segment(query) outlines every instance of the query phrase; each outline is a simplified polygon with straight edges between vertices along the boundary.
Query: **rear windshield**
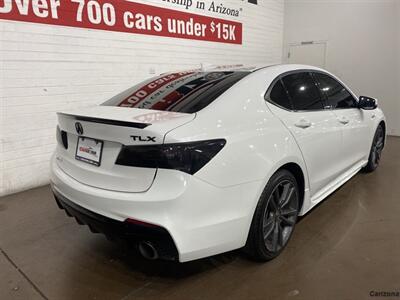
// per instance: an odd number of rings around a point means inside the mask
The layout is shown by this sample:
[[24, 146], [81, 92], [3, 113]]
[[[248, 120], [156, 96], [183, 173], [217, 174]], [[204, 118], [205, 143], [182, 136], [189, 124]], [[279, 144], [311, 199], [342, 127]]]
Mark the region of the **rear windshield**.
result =
[[250, 73], [242, 71], [218, 72], [207, 72], [189, 71], [187, 72], [173, 73], [155, 78], [140, 84], [114, 97], [102, 105], [105, 106], [114, 106], [176, 112], [189, 113], [195, 113], [206, 107], [236, 83]]

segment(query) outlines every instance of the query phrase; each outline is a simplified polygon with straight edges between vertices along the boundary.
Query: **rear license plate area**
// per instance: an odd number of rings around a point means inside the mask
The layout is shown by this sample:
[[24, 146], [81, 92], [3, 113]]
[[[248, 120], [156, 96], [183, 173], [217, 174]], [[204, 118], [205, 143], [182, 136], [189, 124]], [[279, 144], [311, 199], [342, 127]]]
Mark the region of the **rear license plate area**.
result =
[[104, 142], [95, 139], [84, 137], [78, 137], [77, 147], [76, 152], [75, 159], [98, 167], [101, 165], [101, 161]]

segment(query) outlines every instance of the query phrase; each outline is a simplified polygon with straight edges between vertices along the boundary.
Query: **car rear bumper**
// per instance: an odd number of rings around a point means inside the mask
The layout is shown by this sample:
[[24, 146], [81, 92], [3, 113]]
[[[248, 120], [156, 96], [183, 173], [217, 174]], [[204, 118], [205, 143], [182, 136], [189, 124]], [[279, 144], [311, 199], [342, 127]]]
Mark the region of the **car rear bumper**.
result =
[[[52, 187], [59, 205], [80, 222], [88, 225], [93, 229], [111, 236], [120, 236], [132, 239], [142, 238], [146, 241], [153, 241], [154, 236], [152, 231], [142, 231], [136, 232], [138, 228], [129, 227], [127, 232], [126, 220], [131, 219], [154, 225], [163, 232], [160, 244], [167, 249], [165, 258], [171, 259], [177, 256], [180, 263], [209, 256], [240, 248], [245, 245], [254, 210], [263, 187], [261, 182], [254, 182], [222, 188], [214, 186], [193, 176], [181, 172], [168, 170], [158, 170], [157, 175], [150, 190], [143, 193], [131, 193], [111, 191], [89, 186], [79, 182], [59, 168], [55, 156], [51, 164], [51, 177]], [[159, 243], [160, 237], [156, 236], [155, 242]]]
[[163, 228], [149, 224], [132, 223], [127, 221], [123, 222], [108, 218], [82, 207], [69, 200], [53, 189], [55, 199], [59, 208], [64, 210], [68, 216], [75, 218], [78, 224], [83, 225], [87, 225], [93, 233], [104, 233], [110, 240], [119, 239], [132, 243], [136, 246], [141, 242], [150, 242], [157, 249], [158, 257], [167, 260], [178, 260], [178, 253], [172, 237], [169, 235], [168, 231]]

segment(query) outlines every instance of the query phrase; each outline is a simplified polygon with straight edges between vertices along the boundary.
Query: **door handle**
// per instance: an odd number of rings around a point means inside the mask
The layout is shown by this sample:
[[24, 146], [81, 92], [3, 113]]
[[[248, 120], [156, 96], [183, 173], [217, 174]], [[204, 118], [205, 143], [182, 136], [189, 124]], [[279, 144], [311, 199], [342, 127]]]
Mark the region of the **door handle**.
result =
[[375, 119], [376, 118], [376, 114], [372, 114], [371, 117], [371, 119]]
[[351, 122], [350, 121], [349, 119], [345, 117], [342, 117], [337, 120], [341, 123], [341, 124], [346, 125]]
[[312, 124], [309, 120], [303, 119], [302, 119], [296, 123], [295, 122], [295, 126], [300, 128], [304, 129], [308, 128], [312, 126]]

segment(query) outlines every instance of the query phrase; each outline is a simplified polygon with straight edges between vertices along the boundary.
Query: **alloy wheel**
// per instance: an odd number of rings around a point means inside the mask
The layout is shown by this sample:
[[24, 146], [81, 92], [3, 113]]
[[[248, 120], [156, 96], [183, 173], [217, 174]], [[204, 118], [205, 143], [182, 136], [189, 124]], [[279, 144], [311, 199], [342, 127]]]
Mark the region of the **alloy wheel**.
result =
[[278, 252], [285, 246], [289, 239], [296, 223], [298, 212], [298, 198], [297, 191], [294, 184], [288, 180], [284, 180], [275, 186], [275, 187], [269, 198], [264, 214], [263, 223], [263, 233], [265, 245], [268, 251], [274, 252]]
[[384, 133], [382, 127], [379, 127], [377, 131], [372, 149], [372, 155], [371, 159], [373, 164], [376, 166], [379, 164], [384, 146]]

